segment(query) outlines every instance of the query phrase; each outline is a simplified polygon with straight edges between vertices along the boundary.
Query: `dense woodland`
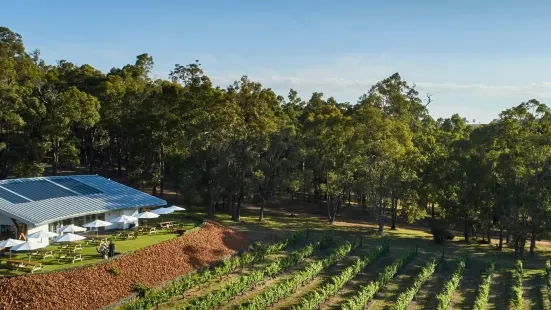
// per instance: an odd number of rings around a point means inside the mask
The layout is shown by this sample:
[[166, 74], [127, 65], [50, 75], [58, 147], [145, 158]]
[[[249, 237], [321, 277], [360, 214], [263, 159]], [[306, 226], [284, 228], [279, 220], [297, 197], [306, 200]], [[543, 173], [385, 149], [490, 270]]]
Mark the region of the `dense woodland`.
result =
[[474, 226], [485, 234], [499, 233], [499, 249], [507, 240], [520, 256], [527, 246], [533, 251], [536, 240], [547, 237], [551, 202], [551, 110], [536, 100], [530, 100], [504, 111], [490, 124], [475, 126], [456, 114], [446, 119], [433, 119], [428, 112], [431, 95], [422, 96], [397, 73], [375, 84], [354, 103], [342, 103], [317, 91], [304, 100], [292, 88], [285, 97], [244, 76], [226, 88], [215, 87], [197, 61], [187, 65], [175, 65], [168, 80], [151, 80], [153, 58], [146, 54], [138, 55], [134, 63], [102, 72], [89, 65], [77, 65], [65, 60], [52, 64], [44, 63], [38, 51], [28, 52], [21, 37], [7, 28], [0, 28], [0, 178], [43, 176], [47, 164], [55, 175], [62, 166], [86, 166], [92, 174], [101, 169], [110, 169], [126, 175], [133, 186], [153, 188], [153, 195], [162, 196], [166, 185], [189, 197], [197, 197], [212, 218], [219, 209], [228, 210], [237, 221], [242, 201], [252, 201], [262, 207], [274, 197], [285, 197], [298, 201], [314, 201], [325, 210], [329, 221], [334, 221], [340, 209], [351, 201], [372, 214], [382, 230], [386, 224], [395, 229], [399, 216], [411, 222], [429, 216], [442, 218], [464, 232], [467, 241]]

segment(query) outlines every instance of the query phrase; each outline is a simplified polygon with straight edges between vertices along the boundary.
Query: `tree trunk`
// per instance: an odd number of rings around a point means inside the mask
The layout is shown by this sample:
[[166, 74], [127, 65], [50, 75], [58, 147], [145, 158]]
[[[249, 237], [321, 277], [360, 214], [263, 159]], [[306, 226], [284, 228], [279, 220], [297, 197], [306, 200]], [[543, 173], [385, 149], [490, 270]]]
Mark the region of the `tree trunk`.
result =
[[533, 231], [531, 235], [530, 250], [530, 256], [533, 257], [535, 253], [536, 239], [536, 235]]
[[398, 200], [396, 199], [392, 199], [392, 217], [391, 230], [396, 230], [397, 212], [397, 206]]
[[88, 154], [90, 154], [88, 156], [89, 172], [91, 173], [93, 172], [94, 160], [94, 131], [95, 130], [91, 129], [87, 132], [89, 132]]
[[122, 176], [122, 152], [121, 141], [121, 136], [119, 133], [117, 136], [117, 144], [116, 142], [117, 148], [117, 170], [118, 176]]
[[378, 230], [380, 233], [384, 232], [384, 220], [383, 218], [384, 214], [383, 195], [383, 185], [384, 173], [380, 173], [379, 184], [379, 209], [378, 226]]
[[55, 176], [57, 175], [58, 163], [58, 151], [59, 153], [58, 146], [58, 142], [54, 140], [52, 146], [52, 175]]
[[488, 244], [492, 244], [491, 237], [491, 229], [489, 226], [487, 229], [487, 242]]
[[432, 218], [435, 219], [435, 205], [434, 201], [431, 205], [432, 211]]
[[206, 209], [207, 217], [211, 219], [215, 217], [215, 213], [213, 208], [214, 202], [214, 194], [212, 188], [209, 186], [207, 199], [205, 207]]
[[352, 205], [351, 204], [351, 192], [349, 189], [348, 194], [348, 206]]
[[154, 185], [152, 188], [152, 194], [153, 196], [157, 196], [157, 185]]
[[501, 251], [503, 249], [503, 245], [504, 233], [503, 227], [500, 227], [500, 233], [498, 249]]
[[509, 244], [510, 243], [510, 239], [511, 235], [509, 231], [507, 231], [506, 236], [506, 244]]
[[465, 219], [464, 228], [464, 238], [467, 243], [471, 242], [470, 241], [470, 235], [469, 235], [471, 227], [470, 228], [470, 223], [468, 218]]
[[237, 197], [237, 204], [235, 208], [234, 212], [232, 216], [232, 220], [239, 222], [240, 220], [240, 214], [241, 204], [243, 196], [243, 187], [241, 187], [239, 193]]

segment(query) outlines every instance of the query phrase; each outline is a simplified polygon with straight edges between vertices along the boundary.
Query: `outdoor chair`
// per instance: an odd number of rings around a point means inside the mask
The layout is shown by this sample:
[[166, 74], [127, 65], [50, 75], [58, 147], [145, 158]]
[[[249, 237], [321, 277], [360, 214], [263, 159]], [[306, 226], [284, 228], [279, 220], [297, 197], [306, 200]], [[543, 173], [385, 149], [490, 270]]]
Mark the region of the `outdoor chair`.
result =
[[77, 244], [75, 245], [71, 248], [71, 250], [72, 252], [81, 251], [83, 250], [82, 244]]
[[147, 233], [149, 235], [158, 233], [157, 232], [157, 231], [155, 227], [152, 227], [152, 229], [151, 227]]

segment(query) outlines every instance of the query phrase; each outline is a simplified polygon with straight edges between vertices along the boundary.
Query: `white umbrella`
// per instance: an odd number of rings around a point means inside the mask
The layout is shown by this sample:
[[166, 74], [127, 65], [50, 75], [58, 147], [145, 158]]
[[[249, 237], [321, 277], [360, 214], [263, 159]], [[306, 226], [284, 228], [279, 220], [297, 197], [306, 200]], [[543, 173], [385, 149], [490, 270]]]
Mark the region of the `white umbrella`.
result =
[[71, 224], [71, 225], [64, 226], [57, 229], [57, 233], [62, 233], [60, 234], [67, 233], [82, 232], [86, 231], [86, 228], [74, 225], [75, 224]]
[[147, 211], [144, 212], [140, 213], [137, 214], [137, 218], [140, 219], [144, 219], [146, 223], [146, 228], [147, 226], [147, 219], [150, 219], [157, 218], [161, 215]]
[[179, 207], [175, 205], [171, 206], [164, 209], [175, 211], [185, 211], [186, 209], [182, 207]]
[[20, 244], [24, 243], [26, 242], [22, 240], [12, 239], [6, 239], [8, 240], [1, 241], [0, 244], [0, 248], [8, 248], [13, 247]]
[[[17, 251], [15, 252], [24, 251], [31, 251], [39, 249], [41, 249], [47, 246], [45, 243], [37, 243], [39, 242], [29, 240], [21, 244], [15, 246], [10, 249], [13, 251]], [[31, 258], [29, 254], [29, 262]]]
[[[14, 239], [8, 239], [1, 242], [0, 243], [0, 248], [11, 248], [15, 246], [18, 245], [25, 243], [25, 241]], [[10, 259], [11, 257], [11, 249], [10, 250]]]
[[42, 231], [38, 231], [27, 236], [27, 238], [40, 239], [41, 241], [39, 242], [42, 242], [42, 239], [46, 239], [54, 237], [58, 235], [57, 233]]
[[161, 215], [169, 214], [174, 212], [175, 211], [168, 208], [160, 208], [158, 209], [152, 210], [151, 212], [156, 214]]
[[55, 238], [54, 239], [55, 242], [69, 242], [80, 241], [86, 239], [86, 237], [79, 235], [77, 235], [72, 233], [69, 233], [65, 234]]
[[96, 232], [97, 232], [96, 236], [98, 236], [99, 233], [98, 230], [99, 227], [105, 227], [110, 226], [113, 224], [111, 223], [106, 221], [99, 220], [95, 220], [84, 225], [83, 226], [83, 227], [90, 228], [96, 228]]
[[95, 220], [93, 221], [88, 223], [84, 225], [83, 226], [83, 227], [90, 228], [95, 228], [104, 227], [112, 225], [112, 223], [110, 222], [99, 220]]
[[123, 231], [124, 229], [124, 224], [128, 224], [136, 222], [138, 219], [137, 217], [125, 215], [123, 215], [116, 218], [110, 220], [111, 223], [123, 223]]
[[36, 232], [26, 236], [28, 237], [26, 238], [42, 239], [46, 238], [51, 238], [57, 236], [58, 236], [58, 234], [53, 232], [39, 231]]

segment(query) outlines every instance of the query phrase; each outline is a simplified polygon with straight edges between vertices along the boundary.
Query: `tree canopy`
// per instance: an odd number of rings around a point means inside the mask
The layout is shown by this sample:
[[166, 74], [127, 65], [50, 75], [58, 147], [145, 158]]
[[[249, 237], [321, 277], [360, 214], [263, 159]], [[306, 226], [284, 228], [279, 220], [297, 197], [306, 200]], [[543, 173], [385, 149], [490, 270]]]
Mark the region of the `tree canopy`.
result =
[[445, 119], [432, 119], [426, 107], [433, 99], [423, 100], [414, 86], [395, 73], [366, 90], [355, 103], [340, 102], [317, 91], [304, 101], [293, 88], [285, 97], [244, 76], [225, 88], [214, 86], [198, 60], [186, 65], [176, 64], [168, 79], [150, 79], [155, 60], [147, 54], [138, 55], [133, 63], [103, 73], [89, 65], [76, 65], [64, 59], [49, 65], [42, 60], [38, 51], [27, 52], [20, 35], [2, 26], [0, 32], [0, 178], [29, 177], [50, 173], [54, 175], [63, 167], [85, 167], [91, 172], [110, 170], [127, 177], [132, 186], [152, 188], [153, 195], [164, 196], [167, 183], [190, 201], [203, 204], [208, 215], [214, 217], [217, 212], [226, 212], [238, 221], [243, 200], [260, 205], [260, 221], [265, 205], [272, 200], [284, 198], [299, 203], [314, 203], [333, 223], [342, 208], [350, 205], [370, 215], [382, 231], [386, 225], [395, 230], [400, 218], [412, 222], [425, 217], [441, 217], [463, 230], [465, 239], [469, 240], [473, 231], [484, 231], [489, 242], [492, 229], [500, 232], [500, 249], [506, 238], [520, 255], [529, 239], [532, 252], [537, 239], [546, 237], [551, 211], [551, 112], [546, 105], [533, 98], [504, 111], [491, 124], [472, 125], [456, 113]]

